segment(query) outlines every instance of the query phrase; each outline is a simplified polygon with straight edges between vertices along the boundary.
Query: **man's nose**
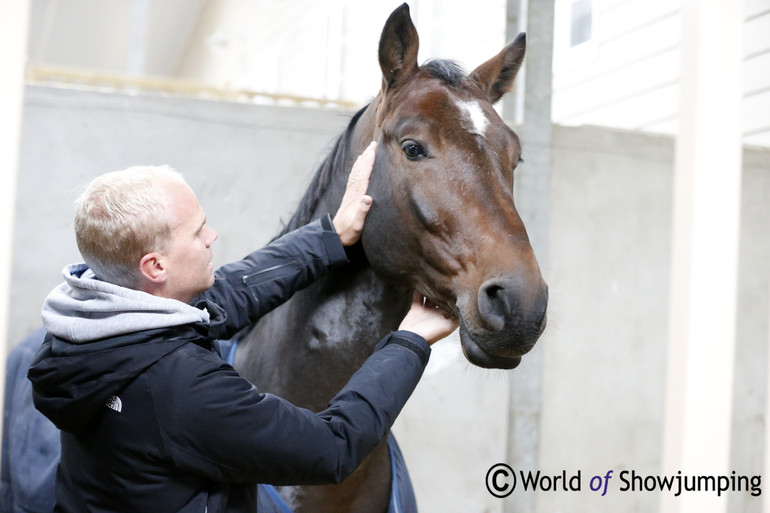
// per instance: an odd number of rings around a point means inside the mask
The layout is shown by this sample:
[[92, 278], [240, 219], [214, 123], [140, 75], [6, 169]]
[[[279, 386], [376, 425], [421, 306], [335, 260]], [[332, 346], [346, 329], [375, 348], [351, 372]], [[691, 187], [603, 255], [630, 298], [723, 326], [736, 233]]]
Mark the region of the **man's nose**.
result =
[[209, 232], [210, 232], [209, 235], [208, 239], [207, 246], [210, 246], [214, 241], [218, 239], [218, 233], [214, 229], [208, 228]]

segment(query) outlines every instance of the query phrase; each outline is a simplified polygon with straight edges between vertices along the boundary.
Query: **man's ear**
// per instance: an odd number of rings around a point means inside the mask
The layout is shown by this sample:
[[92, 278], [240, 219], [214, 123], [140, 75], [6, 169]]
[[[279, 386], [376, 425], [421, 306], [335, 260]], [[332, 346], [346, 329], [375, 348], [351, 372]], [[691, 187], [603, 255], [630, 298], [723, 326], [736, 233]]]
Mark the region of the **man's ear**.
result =
[[156, 252], [146, 254], [140, 261], [139, 266], [140, 272], [145, 279], [154, 284], [159, 285], [165, 282], [167, 277], [166, 269], [162, 257], [162, 255]]

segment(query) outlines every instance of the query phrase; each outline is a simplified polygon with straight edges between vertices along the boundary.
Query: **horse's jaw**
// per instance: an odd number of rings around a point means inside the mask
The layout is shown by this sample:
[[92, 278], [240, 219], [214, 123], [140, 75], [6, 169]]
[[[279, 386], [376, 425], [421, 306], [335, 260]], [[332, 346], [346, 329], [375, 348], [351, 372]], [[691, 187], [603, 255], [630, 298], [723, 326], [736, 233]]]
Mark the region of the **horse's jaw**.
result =
[[461, 322], [459, 330], [461, 348], [467, 360], [474, 365], [482, 368], [495, 369], [504, 369], [508, 370], [516, 368], [521, 362], [523, 356], [496, 356], [491, 354], [486, 351], [476, 342], [470, 334], [464, 323]]

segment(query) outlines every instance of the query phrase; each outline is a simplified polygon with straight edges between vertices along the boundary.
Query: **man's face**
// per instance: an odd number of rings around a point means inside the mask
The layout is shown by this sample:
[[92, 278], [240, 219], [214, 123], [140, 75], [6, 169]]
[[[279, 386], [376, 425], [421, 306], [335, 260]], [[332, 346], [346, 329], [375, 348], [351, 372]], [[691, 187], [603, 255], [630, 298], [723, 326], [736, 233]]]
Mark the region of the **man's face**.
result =
[[201, 293], [207, 290], [214, 284], [213, 253], [210, 246], [218, 237], [218, 233], [206, 225], [206, 217], [193, 191], [186, 184], [179, 182], [169, 182], [165, 184], [169, 200], [167, 207], [171, 218], [171, 238], [166, 252], [162, 257], [167, 276], [166, 289], [164, 295], [187, 303]]

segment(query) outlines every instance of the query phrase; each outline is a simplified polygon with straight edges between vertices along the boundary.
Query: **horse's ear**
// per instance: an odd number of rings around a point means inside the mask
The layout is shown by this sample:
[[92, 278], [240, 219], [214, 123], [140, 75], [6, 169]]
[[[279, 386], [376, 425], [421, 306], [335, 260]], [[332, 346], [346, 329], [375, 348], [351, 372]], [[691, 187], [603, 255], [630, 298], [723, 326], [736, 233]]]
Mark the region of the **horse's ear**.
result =
[[477, 82], [488, 97], [490, 103], [494, 104], [507, 92], [512, 88], [513, 82], [523, 62], [526, 48], [526, 35], [521, 32], [513, 42], [508, 44], [501, 52], [478, 67], [470, 74], [470, 78]]
[[379, 44], [379, 61], [383, 76], [383, 89], [391, 87], [418, 70], [417, 57], [419, 45], [419, 38], [415, 27], [411, 19], [408, 5], [404, 3], [392, 12], [384, 26]]

